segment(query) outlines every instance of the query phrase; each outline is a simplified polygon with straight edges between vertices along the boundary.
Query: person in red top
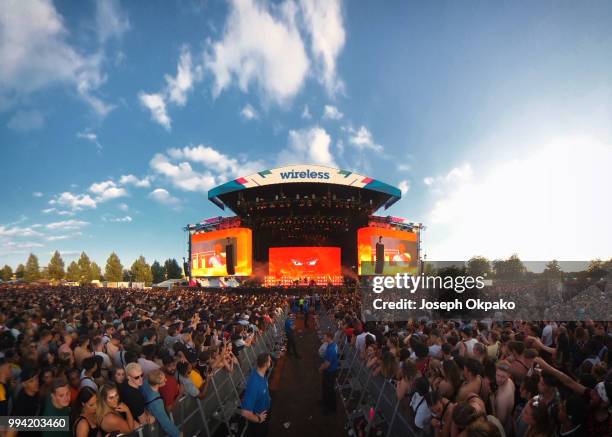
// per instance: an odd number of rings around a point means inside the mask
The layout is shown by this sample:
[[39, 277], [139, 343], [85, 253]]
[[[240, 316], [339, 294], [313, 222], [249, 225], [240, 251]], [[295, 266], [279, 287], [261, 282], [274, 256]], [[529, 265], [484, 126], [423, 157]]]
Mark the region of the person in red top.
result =
[[167, 355], [162, 358], [162, 369], [166, 377], [166, 383], [162, 386], [159, 387], [159, 393], [163, 400], [165, 406], [168, 411], [172, 410], [175, 402], [182, 395], [182, 387], [179, 383], [176, 374], [177, 369], [176, 362], [173, 357]]

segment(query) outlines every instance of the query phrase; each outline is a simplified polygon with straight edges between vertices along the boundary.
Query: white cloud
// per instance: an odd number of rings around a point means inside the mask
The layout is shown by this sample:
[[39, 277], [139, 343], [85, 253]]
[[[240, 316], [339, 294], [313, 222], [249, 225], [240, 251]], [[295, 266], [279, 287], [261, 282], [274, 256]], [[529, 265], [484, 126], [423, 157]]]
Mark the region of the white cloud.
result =
[[102, 43], [111, 38], [120, 38], [124, 33], [130, 29], [130, 24], [126, 12], [121, 7], [119, 0], [96, 0], [96, 25], [99, 41]]
[[108, 219], [107, 221], [111, 222], [120, 223], [129, 223], [133, 221], [132, 217], [128, 215], [127, 215], [123, 217], [113, 217]]
[[404, 195], [408, 192], [410, 188], [410, 184], [409, 181], [405, 180], [403, 180], [399, 182], [398, 187], [403, 195]]
[[587, 260], [598, 257], [606, 259], [610, 257], [610, 244], [612, 237], [609, 219], [612, 215], [612, 206], [601, 195], [603, 188], [612, 186], [612, 174], [608, 168], [612, 158], [612, 148], [609, 143], [582, 137], [566, 137], [560, 140], [551, 141], [517, 158], [489, 163], [475, 171], [465, 164], [442, 176], [431, 178], [432, 194], [433, 205], [426, 219], [428, 229], [426, 241], [428, 258], [439, 260], [466, 259], [474, 255], [483, 255], [492, 259], [517, 253], [525, 260]]
[[139, 179], [135, 176], [131, 174], [127, 175], [122, 175], [120, 178], [120, 183], [124, 185], [132, 185], [141, 188], [149, 188], [151, 182], [149, 176]]
[[119, 187], [112, 180], [109, 180], [98, 183], [93, 183], [89, 188], [90, 192], [96, 195], [95, 200], [97, 202], [103, 202], [121, 197], [127, 196], [128, 194], [125, 188]]
[[35, 237], [43, 235], [35, 230], [33, 226], [28, 227], [12, 226], [8, 226], [0, 225], [0, 237]]
[[90, 224], [89, 222], [78, 220], [70, 219], [72, 220], [68, 220], [50, 223], [44, 226], [49, 230], [66, 230], [79, 229], [86, 226]]
[[43, 196], [43, 193], [41, 192], [34, 192], [32, 193], [33, 197], [39, 198]]
[[101, 53], [82, 55], [67, 42], [68, 32], [64, 25], [63, 17], [56, 10], [51, 0], [32, 0], [27, 2], [19, 0], [7, 0], [0, 3], [0, 79], [0, 97], [13, 100], [25, 97], [29, 94], [53, 85], [61, 84], [73, 86], [81, 98], [89, 104], [98, 114], [104, 116], [114, 108], [92, 94], [106, 81], [100, 66], [102, 59]]
[[258, 115], [255, 109], [250, 104], [246, 104], [243, 108], [240, 113], [243, 118], [247, 120], [251, 120], [259, 118], [258, 117]]
[[161, 204], [169, 206], [177, 206], [181, 203], [178, 198], [174, 197], [166, 190], [162, 188], [157, 188], [149, 194], [150, 198]]
[[7, 122], [7, 127], [12, 130], [20, 132], [26, 132], [41, 129], [44, 125], [45, 121], [43, 115], [39, 111], [35, 110], [23, 111], [25, 110], [20, 110]]
[[206, 192], [216, 185], [214, 176], [209, 172], [201, 173], [194, 171], [191, 165], [187, 162], [183, 162], [176, 164], [172, 163], [164, 154], [156, 154], [150, 162], [151, 168], [157, 173], [169, 179], [174, 186], [185, 191], [193, 191]]
[[252, 85], [262, 91], [264, 99], [273, 101], [279, 104], [284, 104], [294, 97], [302, 87], [309, 68], [309, 61], [296, 22], [297, 7], [293, 1], [286, 1], [278, 5], [271, 5], [252, 0], [232, 0], [230, 4], [230, 13], [225, 25], [223, 36], [221, 40], [211, 43], [205, 56], [206, 67], [212, 72], [214, 79], [213, 96], [217, 96], [235, 80], [242, 91], [247, 92]]
[[361, 126], [357, 131], [352, 128], [348, 128], [349, 136], [349, 143], [354, 146], [360, 150], [371, 150], [379, 153], [383, 151], [383, 147], [380, 145], [374, 142], [373, 137], [371, 133], [365, 126]]
[[125, 212], [129, 210], [129, 206], [127, 204], [123, 203], [122, 203], [118, 205], [118, 209], [120, 209], [120, 210]]
[[148, 94], [143, 92], [139, 92], [138, 97], [142, 105], [151, 112], [151, 118], [158, 123], [163, 126], [166, 130], [170, 130], [171, 126], [171, 120], [167, 113], [166, 104], [162, 95], [158, 93]]
[[324, 165], [336, 166], [334, 159], [330, 150], [331, 139], [327, 132], [319, 126], [317, 126], [307, 129], [289, 131], [288, 147], [279, 154], [278, 164], [292, 164], [305, 162]]
[[98, 140], [97, 134], [96, 134], [92, 132], [83, 131], [85, 132], [81, 132], [77, 133], [77, 138], [82, 139], [84, 139], [96, 145], [96, 147], [101, 151], [102, 147]]
[[301, 0], [300, 4], [303, 12], [305, 25], [311, 41], [311, 50], [316, 61], [316, 67], [321, 72], [318, 76], [327, 89], [328, 93], [332, 95], [343, 90], [344, 86], [341, 80], [337, 79], [336, 64], [337, 58], [345, 43], [345, 33], [342, 15], [341, 0]]
[[142, 91], [137, 94], [142, 105], [150, 110], [152, 119], [167, 129], [171, 130], [171, 120], [168, 114], [167, 107], [168, 103], [172, 103], [178, 106], [184, 106], [187, 101], [187, 95], [194, 87], [195, 83], [201, 81], [203, 76], [203, 69], [201, 65], [194, 65], [191, 54], [187, 46], [182, 46], [178, 64], [176, 77], [165, 75], [166, 87], [158, 93], [146, 93]]
[[[247, 160], [243, 158], [231, 158], [211, 147], [202, 145], [188, 147], [168, 149], [167, 154], [156, 154], [151, 161], [150, 165], [154, 172], [168, 179], [175, 187], [185, 191], [191, 191], [206, 192], [211, 188], [229, 179], [249, 174], [259, 170], [265, 165], [261, 162], [256, 160]], [[194, 169], [192, 163], [201, 166], [204, 170]]]
[[324, 108], [323, 118], [326, 119], [335, 120], [339, 120], [343, 118], [343, 113], [338, 110], [335, 106], [329, 105], [325, 105]]
[[54, 236], [50, 236], [46, 237], [46, 240], [49, 241], [60, 241], [69, 239], [73, 237], [73, 235], [56, 235]]
[[181, 53], [177, 69], [177, 73], [176, 77], [165, 75], [165, 79], [167, 83], [166, 98], [179, 106], [185, 106], [187, 99], [187, 93], [192, 90], [195, 82], [201, 80], [202, 76], [202, 66], [193, 66], [191, 54], [186, 46], [181, 49]]
[[36, 242], [16, 242], [12, 241], [8, 240], [10, 241], [4, 241], [0, 244], [3, 248], [14, 249], [28, 249], [44, 247], [44, 245], [40, 243]]
[[407, 172], [411, 170], [412, 168], [413, 167], [409, 164], [401, 163], [402, 164], [398, 164], [397, 169], [398, 171]]
[[69, 208], [74, 211], [79, 211], [85, 208], [96, 208], [97, 204], [95, 200], [91, 196], [87, 194], [75, 194], [68, 192], [64, 192], [49, 201], [49, 205], [57, 205]]
[[312, 117], [312, 116], [309, 109], [308, 105], [305, 105], [303, 109], [301, 117], [304, 119], [311, 119]]

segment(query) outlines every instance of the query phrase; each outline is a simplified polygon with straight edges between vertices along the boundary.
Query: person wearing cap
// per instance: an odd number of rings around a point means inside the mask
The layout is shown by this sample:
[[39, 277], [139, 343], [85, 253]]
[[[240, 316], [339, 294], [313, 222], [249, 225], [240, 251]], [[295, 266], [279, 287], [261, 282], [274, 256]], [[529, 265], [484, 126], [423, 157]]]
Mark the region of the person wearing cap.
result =
[[[31, 367], [26, 367], [21, 370], [20, 377], [22, 387], [15, 400], [11, 412], [11, 416], [38, 416], [40, 413], [40, 400], [38, 395], [39, 387], [38, 371]], [[17, 435], [26, 435], [22, 432], [18, 432], [10, 429], [7, 433], [7, 437], [13, 437]], [[30, 432], [28, 436], [34, 436]]]

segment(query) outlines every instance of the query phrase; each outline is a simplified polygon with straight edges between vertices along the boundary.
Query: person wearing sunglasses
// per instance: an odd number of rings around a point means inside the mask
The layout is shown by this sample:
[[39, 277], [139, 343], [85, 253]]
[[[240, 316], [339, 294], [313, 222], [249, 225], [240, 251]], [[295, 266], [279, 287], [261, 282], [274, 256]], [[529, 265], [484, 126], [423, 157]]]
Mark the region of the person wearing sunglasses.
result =
[[122, 384], [119, 388], [120, 394], [123, 401], [129, 408], [133, 416], [141, 425], [153, 423], [156, 419], [145, 410], [145, 400], [139, 388], [144, 384], [144, 373], [142, 367], [136, 363], [129, 363], [126, 368], [127, 383]]

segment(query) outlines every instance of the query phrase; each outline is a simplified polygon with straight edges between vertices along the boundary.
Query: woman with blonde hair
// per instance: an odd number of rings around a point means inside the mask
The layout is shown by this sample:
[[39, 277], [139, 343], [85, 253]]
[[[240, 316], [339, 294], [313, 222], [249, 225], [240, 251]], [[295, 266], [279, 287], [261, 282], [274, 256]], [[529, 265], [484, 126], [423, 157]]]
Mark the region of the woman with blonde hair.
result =
[[114, 383], [106, 383], [101, 389], [97, 401], [97, 407], [96, 411], [97, 421], [101, 430], [106, 434], [115, 432], [124, 433], [132, 432], [138, 425], [134, 419], [127, 405], [120, 402], [119, 393], [117, 387]]

